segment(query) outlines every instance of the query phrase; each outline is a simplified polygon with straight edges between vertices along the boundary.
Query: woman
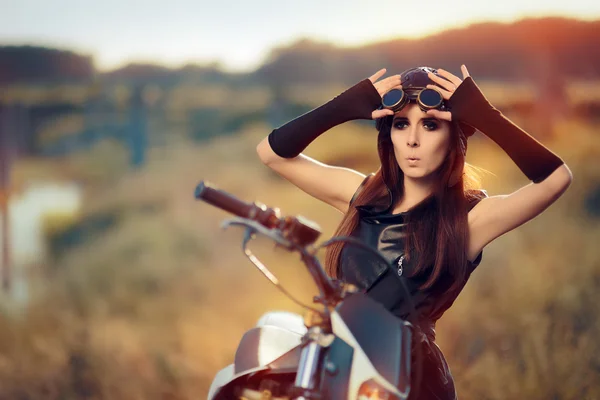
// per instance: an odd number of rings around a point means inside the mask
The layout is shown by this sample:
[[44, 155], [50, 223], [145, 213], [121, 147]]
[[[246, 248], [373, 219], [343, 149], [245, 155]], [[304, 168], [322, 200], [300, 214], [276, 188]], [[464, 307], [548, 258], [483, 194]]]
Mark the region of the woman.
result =
[[[256, 148], [261, 160], [280, 175], [310, 195], [345, 213], [335, 235], [353, 235], [378, 248], [395, 267], [396, 271], [378, 268], [367, 253], [342, 243], [328, 250], [326, 264], [329, 274], [358, 286], [400, 318], [409, 320], [422, 330], [418, 343], [424, 351], [423, 378], [419, 387], [411, 389], [411, 395], [418, 392], [419, 399], [456, 399], [454, 382], [444, 356], [435, 343], [435, 323], [452, 304], [481, 260], [483, 248], [496, 238], [514, 229], [538, 215], [560, 197], [571, 183], [572, 175], [563, 160], [513, 123], [489, 103], [463, 65], [462, 79], [444, 70], [420, 67], [380, 80], [385, 73], [385, 68], [360, 82], [327, 103], [272, 131]], [[310, 143], [333, 126], [355, 119], [375, 119], [378, 132], [377, 146], [381, 165], [377, 172], [368, 176], [346, 168], [326, 165], [300, 154]], [[491, 196], [473, 186], [474, 181], [465, 159], [468, 138], [478, 129], [499, 145], [532, 182], [511, 194]], [[425, 89], [434, 89], [444, 100], [432, 108], [418, 102], [418, 95]], [[401, 88], [409, 100], [406, 104], [382, 107], [382, 98], [387, 94], [398, 93]], [[416, 305], [418, 316], [410, 315], [400, 289], [400, 280], [404, 280]]]

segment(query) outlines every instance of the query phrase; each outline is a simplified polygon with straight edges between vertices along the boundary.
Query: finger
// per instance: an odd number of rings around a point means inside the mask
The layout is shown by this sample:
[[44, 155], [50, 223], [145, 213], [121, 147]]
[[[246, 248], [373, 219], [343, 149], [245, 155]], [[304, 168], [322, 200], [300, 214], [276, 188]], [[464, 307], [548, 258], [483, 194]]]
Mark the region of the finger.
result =
[[377, 119], [385, 117], [394, 115], [394, 112], [391, 110], [387, 109], [384, 109], [380, 110], [376, 110], [372, 112], [372, 119]]
[[385, 82], [385, 84], [390, 86], [391, 87], [396, 86], [401, 83], [401, 75], [397, 74], [395, 75], [393, 75], [383, 80], [382, 82]]
[[430, 79], [439, 85], [442, 89], [446, 89], [447, 91], [452, 92], [455, 90], [458, 85], [453, 82], [450, 81], [430, 72], [429, 71], [428, 75]]
[[396, 87], [401, 86], [401, 76], [399, 75], [395, 75], [388, 77], [378, 82], [376, 86], [382, 95], [383, 94]]
[[437, 118], [441, 120], [451, 121], [452, 117], [451, 112], [447, 111], [442, 111], [434, 109], [432, 110], [428, 110], [426, 113], [431, 116]]
[[453, 74], [445, 70], [440, 68], [441, 69], [437, 69], [438, 74], [445, 78], [449, 80], [457, 87], [459, 86], [462, 81], [462, 80]]
[[[438, 90], [441, 94], [442, 92], [442, 96], [445, 100], [449, 100], [453, 93], [453, 91], [449, 91], [439, 87], [440, 86], [430, 84], [426, 87], [431, 89]], [[455, 89], [454, 87], [453, 90]]]
[[465, 78], [470, 77], [470, 75], [467, 69], [466, 65], [462, 64], [464, 65], [461, 65], [461, 71], [463, 75], [463, 79], [467, 79]]
[[370, 77], [369, 80], [373, 83], [379, 79], [379, 78], [385, 74], [386, 70], [385, 68], [382, 68]]

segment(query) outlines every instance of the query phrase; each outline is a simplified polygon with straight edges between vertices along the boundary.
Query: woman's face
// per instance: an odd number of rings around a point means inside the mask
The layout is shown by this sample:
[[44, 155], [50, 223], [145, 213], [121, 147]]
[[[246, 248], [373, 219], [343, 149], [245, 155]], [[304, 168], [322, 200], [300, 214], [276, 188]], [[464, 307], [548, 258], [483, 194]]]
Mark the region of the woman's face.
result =
[[[410, 103], [394, 115], [391, 131], [391, 139], [393, 143], [395, 156], [399, 166], [406, 177], [418, 179], [428, 177], [440, 167], [448, 154], [450, 143], [450, 123], [432, 117], [423, 112], [415, 103]], [[410, 162], [409, 158], [419, 158]]]

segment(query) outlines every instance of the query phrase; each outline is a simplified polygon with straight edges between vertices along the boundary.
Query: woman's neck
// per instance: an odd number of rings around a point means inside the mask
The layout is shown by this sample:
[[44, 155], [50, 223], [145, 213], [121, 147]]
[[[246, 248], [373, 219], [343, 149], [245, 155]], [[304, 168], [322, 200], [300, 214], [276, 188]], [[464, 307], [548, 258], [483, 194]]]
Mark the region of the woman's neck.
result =
[[413, 179], [404, 177], [403, 195], [394, 206], [393, 213], [405, 212], [420, 203], [433, 193], [434, 182], [430, 181], [428, 182], [422, 179]]

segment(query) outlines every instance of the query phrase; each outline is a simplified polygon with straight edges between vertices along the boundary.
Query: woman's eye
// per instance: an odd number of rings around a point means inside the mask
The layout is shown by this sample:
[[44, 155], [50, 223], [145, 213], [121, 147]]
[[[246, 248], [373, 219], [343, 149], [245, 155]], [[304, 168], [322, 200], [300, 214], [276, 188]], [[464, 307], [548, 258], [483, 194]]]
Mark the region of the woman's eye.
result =
[[438, 128], [438, 124], [437, 123], [432, 121], [427, 121], [429, 122], [424, 122], [423, 125], [424, 126], [426, 130], [432, 131], [437, 129]]
[[394, 128], [399, 129], [403, 129], [408, 126], [408, 125], [407, 121], [396, 121], [394, 124]]

